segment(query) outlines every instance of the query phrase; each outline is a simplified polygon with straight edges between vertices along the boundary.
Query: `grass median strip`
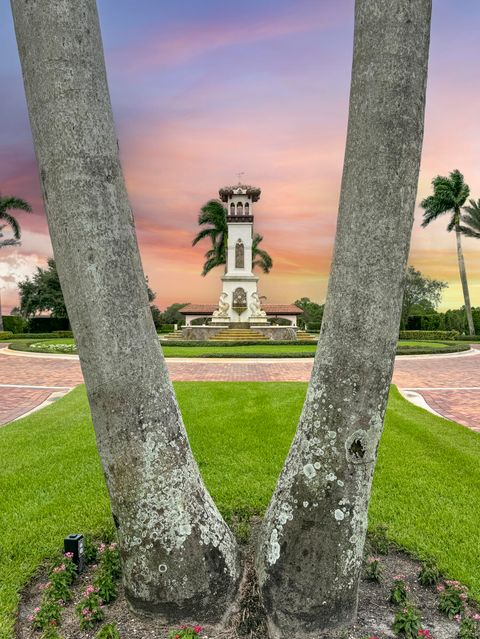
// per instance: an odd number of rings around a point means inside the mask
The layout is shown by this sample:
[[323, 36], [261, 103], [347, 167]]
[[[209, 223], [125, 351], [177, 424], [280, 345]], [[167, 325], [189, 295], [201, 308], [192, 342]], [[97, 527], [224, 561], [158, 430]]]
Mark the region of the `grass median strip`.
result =
[[[275, 358], [314, 357], [316, 349], [316, 343], [306, 344], [285, 343], [277, 344], [273, 343], [222, 345], [211, 343], [203, 343], [183, 345], [178, 343], [170, 344], [164, 341], [162, 347], [165, 357], [190, 358], [200, 357], [205, 358]], [[433, 354], [455, 352], [469, 350], [469, 345], [465, 343], [449, 342], [411, 341], [398, 341], [397, 354]], [[72, 339], [59, 338], [50, 340], [17, 342], [11, 344], [10, 349], [32, 352], [40, 352], [54, 354], [71, 354], [76, 352], [75, 344]]]

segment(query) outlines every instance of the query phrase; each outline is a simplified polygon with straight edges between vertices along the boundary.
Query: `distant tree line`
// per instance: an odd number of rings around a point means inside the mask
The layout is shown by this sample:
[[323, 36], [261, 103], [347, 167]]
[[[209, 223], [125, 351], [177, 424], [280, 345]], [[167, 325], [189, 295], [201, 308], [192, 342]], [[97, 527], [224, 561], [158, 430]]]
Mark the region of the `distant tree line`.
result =
[[[462, 334], [469, 332], [468, 318], [464, 307], [439, 313], [436, 309], [440, 303], [443, 290], [449, 286], [446, 282], [423, 276], [414, 266], [409, 266], [406, 271], [400, 330], [455, 330]], [[38, 266], [35, 274], [19, 283], [20, 307], [13, 310], [11, 314], [21, 316], [26, 320], [30, 320], [40, 314], [47, 313], [53, 318], [68, 318], [54, 258], [49, 258], [45, 269]], [[154, 303], [156, 293], [148, 286], [148, 295], [153, 319], [157, 328], [176, 324], [180, 326], [185, 325], [185, 318], [180, 311], [189, 302], [173, 303], [162, 312]], [[298, 317], [297, 321], [300, 328], [315, 332], [320, 330], [325, 306], [306, 297], [302, 297], [293, 303], [304, 311]], [[473, 307], [472, 312], [475, 334], [480, 334], [480, 308]], [[200, 318], [191, 323], [204, 324], [206, 319]]]
[[[68, 316], [54, 258], [48, 258], [46, 268], [38, 267], [33, 276], [18, 283], [20, 302], [20, 306], [13, 309], [12, 314], [31, 321], [38, 315], [44, 313], [56, 319], [64, 318], [68, 319]], [[188, 303], [175, 303], [166, 308], [163, 312], [153, 303], [156, 298], [156, 294], [148, 285], [148, 296], [153, 319], [156, 326], [184, 323], [184, 318], [178, 311]]]

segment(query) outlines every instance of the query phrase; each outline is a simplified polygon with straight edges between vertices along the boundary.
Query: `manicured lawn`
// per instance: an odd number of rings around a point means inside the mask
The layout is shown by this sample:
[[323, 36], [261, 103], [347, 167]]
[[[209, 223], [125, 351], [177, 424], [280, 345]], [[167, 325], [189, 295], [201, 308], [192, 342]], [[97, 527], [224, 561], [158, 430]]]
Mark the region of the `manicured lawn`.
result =
[[[251, 356], [268, 357], [275, 357], [314, 356], [316, 348], [316, 343], [299, 345], [295, 344], [277, 344], [273, 343], [254, 345], [238, 345], [226, 346], [213, 344], [189, 346], [170, 345], [166, 342], [162, 342], [162, 348], [166, 357], [246, 357]], [[398, 341], [398, 354], [429, 352], [468, 350], [468, 344], [452, 342], [412, 341]], [[18, 341], [13, 344], [13, 348], [20, 350], [30, 350], [34, 352], [71, 353], [69, 349], [50, 350], [52, 346], [69, 345], [75, 344], [72, 339], [56, 338], [56, 339], [24, 342]]]
[[[97, 533], [110, 524], [107, 496], [96, 448], [84, 390], [81, 386], [53, 405], [29, 417], [0, 429], [0, 639], [10, 638], [19, 591], [43, 559], [59, 550], [65, 535], [74, 531]], [[411, 551], [435, 558], [442, 570], [472, 587], [475, 596], [480, 597], [480, 437], [466, 428], [434, 416], [408, 403], [393, 389], [391, 394], [385, 430], [380, 447], [370, 514], [370, 524], [386, 523], [391, 537]], [[265, 510], [294, 432], [306, 389], [304, 383], [175, 383], [175, 385], [194, 453], [209, 489], [223, 514], [229, 519], [234, 515], [246, 516]]]

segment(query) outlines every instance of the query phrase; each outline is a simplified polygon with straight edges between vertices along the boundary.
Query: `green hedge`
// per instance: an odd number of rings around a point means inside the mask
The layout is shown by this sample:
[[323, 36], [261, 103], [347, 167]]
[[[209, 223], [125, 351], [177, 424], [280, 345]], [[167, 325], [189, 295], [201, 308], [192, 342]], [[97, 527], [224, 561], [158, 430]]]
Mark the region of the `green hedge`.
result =
[[42, 317], [33, 317], [28, 320], [28, 331], [31, 333], [52, 333], [55, 331], [66, 331], [70, 329], [70, 326], [68, 318]]
[[22, 333], [25, 329], [27, 322], [22, 317], [18, 316], [2, 316], [3, 326], [4, 331], [15, 333]]
[[[7, 339], [12, 340], [35, 340], [50, 339], [58, 337], [63, 337], [63, 335], [61, 336], [51, 332], [46, 333], [25, 333], [13, 334]], [[69, 332], [68, 333], [67, 337], [71, 337], [73, 333]]]
[[456, 337], [457, 342], [458, 341], [475, 342], [480, 341], [480, 335], [460, 335]]
[[162, 340], [160, 344], [165, 345], [179, 347], [210, 347], [214, 348], [219, 346], [224, 347], [253, 346], [266, 345], [270, 346], [281, 345], [315, 345], [317, 341], [313, 340], [266, 340], [262, 341], [258, 340], [242, 341], [238, 341], [234, 342], [230, 341], [203, 341], [199, 340], [193, 341], [185, 341], [170, 340]]
[[170, 333], [174, 331], [174, 325], [172, 324], [161, 324], [156, 327], [157, 333]]
[[1, 331], [0, 334], [0, 340], [9, 339], [13, 337], [13, 333], [10, 331]]
[[450, 331], [429, 331], [409, 330], [404, 331], [400, 331], [399, 338], [401, 340], [423, 341], [434, 340], [432, 341], [442, 340], [455, 340], [459, 336], [458, 332], [454, 330]]
[[321, 328], [321, 322], [316, 322], [318, 323], [313, 322], [309, 322], [311, 323], [306, 324], [306, 330], [314, 332], [319, 332]]
[[54, 338], [73, 338], [73, 332], [69, 330], [60, 330], [58, 331], [53, 331], [50, 335]]

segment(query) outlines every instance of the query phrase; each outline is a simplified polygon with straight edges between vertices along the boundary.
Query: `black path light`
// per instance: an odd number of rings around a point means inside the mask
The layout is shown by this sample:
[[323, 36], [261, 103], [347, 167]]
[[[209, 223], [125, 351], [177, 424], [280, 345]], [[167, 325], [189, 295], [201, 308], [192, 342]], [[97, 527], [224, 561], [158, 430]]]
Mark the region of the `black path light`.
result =
[[85, 565], [84, 552], [84, 540], [83, 535], [79, 534], [71, 534], [64, 538], [64, 552], [73, 554], [72, 560], [77, 567], [77, 572], [80, 573], [84, 570]]

